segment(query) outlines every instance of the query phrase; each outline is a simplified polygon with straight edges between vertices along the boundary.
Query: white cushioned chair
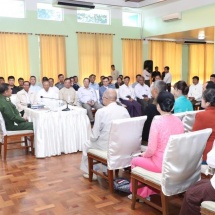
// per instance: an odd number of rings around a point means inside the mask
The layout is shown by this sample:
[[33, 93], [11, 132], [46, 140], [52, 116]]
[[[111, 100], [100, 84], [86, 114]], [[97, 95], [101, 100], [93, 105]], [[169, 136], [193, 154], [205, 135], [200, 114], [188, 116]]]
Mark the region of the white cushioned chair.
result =
[[209, 201], [205, 201], [201, 203], [201, 215], [215, 215], [215, 202]]
[[197, 111], [187, 111], [185, 116], [182, 121], [184, 126], [185, 132], [188, 132], [192, 131], [195, 120], [196, 114], [201, 111], [205, 111], [203, 110], [199, 110]]
[[[174, 113], [173, 115], [177, 117], [182, 121], [186, 114], [186, 112], [181, 112], [183, 113]], [[153, 120], [155, 120], [161, 117], [161, 115], [158, 115], [154, 116]]]
[[[27, 153], [29, 148], [31, 148], [31, 151], [34, 156], [34, 149], [33, 145], [34, 139], [34, 132], [31, 130], [10, 131], [7, 131], [5, 125], [5, 121], [0, 111], [0, 156], [1, 154], [1, 148], [4, 147], [4, 160], [6, 160], [7, 154], [7, 150], [15, 149], [26, 149], [26, 153]], [[19, 142], [20, 144], [20, 146], [15, 147], [11, 148], [8, 149], [8, 144], [18, 144]], [[11, 138], [16, 139], [21, 141], [19, 141], [15, 142], [9, 142], [10, 137]], [[27, 141], [28, 136], [30, 141], [30, 145], [29, 147]], [[26, 144], [23, 146], [22, 147], [21, 143], [25, 142], [24, 143]], [[21, 140], [22, 137], [24, 137], [24, 141], [22, 141]]]
[[[164, 154], [162, 166], [162, 173], [156, 173], [146, 170], [142, 168], [138, 167], [133, 168], [131, 173], [132, 187], [132, 209], [136, 208], [135, 207], [136, 199], [143, 199], [144, 202], [161, 211], [163, 215], [167, 215], [168, 211], [167, 196], [171, 196], [185, 192], [190, 186], [201, 178], [201, 169], [202, 155], [208, 139], [212, 131], [210, 128], [199, 131], [170, 136], [169, 140], [166, 147]], [[158, 205], [143, 198], [137, 195], [138, 183], [139, 181], [142, 185], [146, 185], [152, 187], [160, 191], [161, 197], [162, 206], [158, 206]]]
[[[131, 165], [131, 161], [133, 156], [141, 152], [141, 146], [142, 132], [144, 124], [148, 116], [144, 116], [142, 117], [138, 117], [125, 119], [121, 119], [112, 121], [109, 139], [108, 149], [107, 151], [103, 151], [96, 149], [89, 149], [88, 152], [89, 176], [89, 181], [92, 181], [93, 172], [94, 173], [108, 180], [109, 182], [109, 190], [113, 193], [113, 170], [116, 170], [128, 167]], [[98, 172], [93, 169], [93, 164], [101, 163], [107, 166], [108, 176], [104, 176], [104, 175]]]

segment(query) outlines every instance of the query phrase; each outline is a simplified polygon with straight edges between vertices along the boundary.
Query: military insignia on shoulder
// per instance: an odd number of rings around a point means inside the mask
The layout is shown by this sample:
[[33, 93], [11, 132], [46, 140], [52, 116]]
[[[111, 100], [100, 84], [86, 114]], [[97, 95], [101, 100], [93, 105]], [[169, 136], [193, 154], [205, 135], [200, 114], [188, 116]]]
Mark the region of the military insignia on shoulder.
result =
[[6, 97], [6, 101], [10, 101], [10, 98], [8, 97]]

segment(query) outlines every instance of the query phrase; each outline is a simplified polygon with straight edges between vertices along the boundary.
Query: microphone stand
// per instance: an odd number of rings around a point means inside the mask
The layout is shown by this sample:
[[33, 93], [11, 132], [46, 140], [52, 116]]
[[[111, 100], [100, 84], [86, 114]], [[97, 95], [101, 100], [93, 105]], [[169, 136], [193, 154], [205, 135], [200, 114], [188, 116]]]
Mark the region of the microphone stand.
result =
[[45, 98], [55, 100], [62, 101], [66, 102], [67, 106], [66, 108], [61, 111], [70, 111], [69, 106], [68, 108], [69, 103], [65, 100], [61, 99], [52, 98], [41, 96], [39, 97], [41, 98]]

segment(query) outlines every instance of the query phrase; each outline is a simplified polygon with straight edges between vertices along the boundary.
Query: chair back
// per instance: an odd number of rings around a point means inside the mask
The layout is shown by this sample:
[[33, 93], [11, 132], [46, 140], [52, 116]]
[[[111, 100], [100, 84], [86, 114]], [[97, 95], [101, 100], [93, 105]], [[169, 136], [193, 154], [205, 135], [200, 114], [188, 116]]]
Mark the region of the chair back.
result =
[[196, 112], [197, 113], [201, 111], [204, 111], [202, 110], [198, 111], [187, 111], [185, 116], [182, 121], [184, 126], [184, 130], [185, 132], [189, 132], [193, 130], [192, 129], [195, 121]]
[[[183, 113], [174, 113], [173, 115], [177, 117], [182, 121], [186, 114], [186, 112], [181, 112]], [[158, 115], [154, 116], [153, 120], [159, 119], [161, 116], [162, 115]]]
[[133, 155], [141, 152], [141, 148], [142, 132], [144, 124], [147, 118], [147, 116], [142, 116], [144, 117], [139, 117], [123, 119], [114, 120], [111, 125], [109, 140], [107, 157], [108, 169], [111, 170], [124, 168], [130, 166]]
[[211, 128], [177, 135], [170, 136], [167, 146], [165, 150], [164, 155], [162, 167], [162, 176], [161, 185], [163, 193], [167, 196], [175, 195], [183, 192], [187, 190], [190, 186], [201, 178], [201, 171], [202, 155], [209, 137], [212, 132]]

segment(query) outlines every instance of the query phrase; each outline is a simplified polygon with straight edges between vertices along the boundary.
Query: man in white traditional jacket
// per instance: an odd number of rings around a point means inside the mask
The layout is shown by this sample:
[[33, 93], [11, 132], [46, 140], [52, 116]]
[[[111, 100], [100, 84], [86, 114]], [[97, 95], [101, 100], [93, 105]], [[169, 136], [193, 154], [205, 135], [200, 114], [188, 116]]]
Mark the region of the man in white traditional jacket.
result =
[[[81, 167], [81, 171], [82, 169], [85, 173], [83, 175], [84, 178], [89, 178], [88, 169], [88, 163], [87, 152], [89, 148], [97, 149], [105, 151], [107, 151], [109, 136], [112, 121], [118, 119], [130, 118], [130, 116], [126, 108], [123, 107], [116, 104], [117, 95], [115, 90], [113, 89], [108, 89], [104, 92], [103, 97], [103, 103], [105, 107], [98, 110], [97, 111], [95, 117], [95, 121], [93, 129], [91, 134], [90, 141], [85, 143], [83, 149]], [[93, 179], [95, 180], [97, 175], [93, 175]]]
[[43, 87], [37, 94], [37, 102], [40, 104], [42, 104], [48, 107], [54, 106], [58, 103], [57, 98], [58, 100], [58, 97], [54, 90], [50, 87], [49, 81], [44, 81], [43, 83]]
[[32, 91], [30, 93], [30, 82], [28, 81], [24, 81], [23, 88], [22, 90], [17, 93], [16, 102], [16, 106], [18, 110], [21, 114], [23, 117], [24, 113], [24, 108], [27, 107], [28, 104], [35, 104], [37, 103], [36, 94], [36, 93]]
[[77, 100], [78, 100], [77, 98], [77, 94], [73, 87], [71, 87], [71, 82], [70, 78], [66, 78], [64, 81], [64, 86], [59, 92], [59, 98], [65, 101], [71, 105], [78, 105]]

